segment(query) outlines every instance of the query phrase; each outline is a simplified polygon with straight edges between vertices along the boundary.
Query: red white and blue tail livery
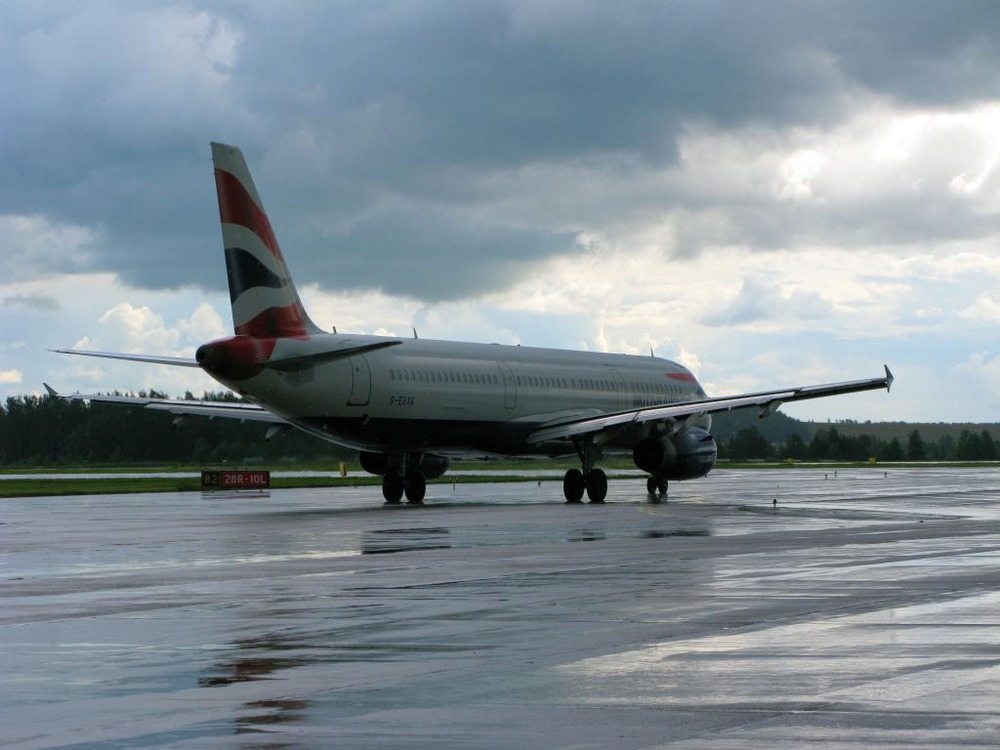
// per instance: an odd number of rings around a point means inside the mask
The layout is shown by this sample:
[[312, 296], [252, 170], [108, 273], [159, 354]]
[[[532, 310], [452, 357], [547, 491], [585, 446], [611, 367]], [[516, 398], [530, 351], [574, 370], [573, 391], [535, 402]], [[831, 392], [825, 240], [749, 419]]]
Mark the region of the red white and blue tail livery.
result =
[[251, 175], [240, 150], [234, 147], [213, 143], [212, 150], [235, 334], [261, 338], [304, 337], [322, 333], [309, 318], [301, 302]]

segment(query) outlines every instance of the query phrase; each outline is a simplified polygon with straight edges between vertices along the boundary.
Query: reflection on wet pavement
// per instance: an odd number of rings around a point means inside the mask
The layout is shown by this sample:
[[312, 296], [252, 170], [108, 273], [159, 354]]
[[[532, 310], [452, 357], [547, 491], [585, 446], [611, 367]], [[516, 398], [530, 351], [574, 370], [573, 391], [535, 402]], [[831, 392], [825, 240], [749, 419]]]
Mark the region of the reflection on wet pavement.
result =
[[435, 549], [447, 549], [451, 547], [448, 542], [449, 528], [410, 528], [380, 529], [361, 533], [361, 554], [389, 554], [393, 553]]
[[267, 501], [202, 500], [199, 493], [2, 501], [0, 680], [4, 710], [0, 747], [353, 747], [499, 748], [600, 747], [992, 747], [1000, 720], [1000, 469], [808, 471], [718, 471], [704, 481], [674, 486], [669, 504], [647, 504], [640, 480], [612, 480], [607, 506], [564, 506], [560, 484], [432, 485], [427, 508], [383, 508], [370, 489], [278, 491]]

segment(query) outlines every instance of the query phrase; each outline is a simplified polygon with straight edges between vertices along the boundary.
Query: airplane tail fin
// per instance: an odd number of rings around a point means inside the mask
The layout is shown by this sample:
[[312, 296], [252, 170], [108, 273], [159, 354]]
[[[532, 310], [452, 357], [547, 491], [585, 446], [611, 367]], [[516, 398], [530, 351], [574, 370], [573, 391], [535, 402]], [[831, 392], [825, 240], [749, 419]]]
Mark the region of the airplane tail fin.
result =
[[308, 316], [301, 302], [240, 148], [227, 145], [211, 143], [235, 333], [263, 337], [302, 337], [322, 332]]

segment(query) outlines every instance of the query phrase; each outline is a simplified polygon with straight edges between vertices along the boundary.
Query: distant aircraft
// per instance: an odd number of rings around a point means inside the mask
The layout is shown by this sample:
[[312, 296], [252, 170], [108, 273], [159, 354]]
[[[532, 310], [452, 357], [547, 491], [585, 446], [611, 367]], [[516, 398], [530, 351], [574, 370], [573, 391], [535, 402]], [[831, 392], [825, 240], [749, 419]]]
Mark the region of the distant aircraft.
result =
[[270, 422], [269, 436], [290, 426], [359, 452], [362, 468], [382, 477], [382, 493], [388, 504], [423, 502], [427, 480], [441, 477], [456, 454], [578, 456], [581, 467], [566, 471], [562, 486], [567, 503], [605, 501], [607, 476], [597, 465], [606, 449], [630, 449], [636, 466], [647, 473], [647, 491], [654, 496], [666, 493], [668, 481], [704, 477], [716, 463], [717, 446], [710, 432], [712, 413], [756, 407], [763, 418], [787, 402], [890, 387], [893, 379], [887, 365], [881, 378], [709, 398], [690, 371], [677, 363], [655, 357], [418, 339], [324, 332], [311, 320], [301, 302], [240, 149], [213, 142], [212, 148], [235, 336], [203, 344], [192, 359], [59, 349], [63, 353], [199, 368], [249, 401], [243, 404], [73, 394], [70, 398], [141, 405], [179, 415], [200, 415]]

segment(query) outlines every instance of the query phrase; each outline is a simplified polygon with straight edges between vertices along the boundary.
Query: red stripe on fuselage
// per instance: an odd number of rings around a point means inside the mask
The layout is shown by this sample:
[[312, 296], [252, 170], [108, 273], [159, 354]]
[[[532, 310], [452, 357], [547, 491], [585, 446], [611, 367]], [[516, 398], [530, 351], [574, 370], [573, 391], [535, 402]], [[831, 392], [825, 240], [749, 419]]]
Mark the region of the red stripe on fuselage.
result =
[[668, 373], [665, 373], [667, 377], [674, 379], [683, 381], [688, 382], [695, 382], [695, 378], [692, 374], [684, 372], [672, 372]]
[[279, 246], [266, 214], [261, 209], [234, 175], [221, 169], [215, 171], [221, 222], [245, 227], [256, 234], [276, 258], [283, 261]]

